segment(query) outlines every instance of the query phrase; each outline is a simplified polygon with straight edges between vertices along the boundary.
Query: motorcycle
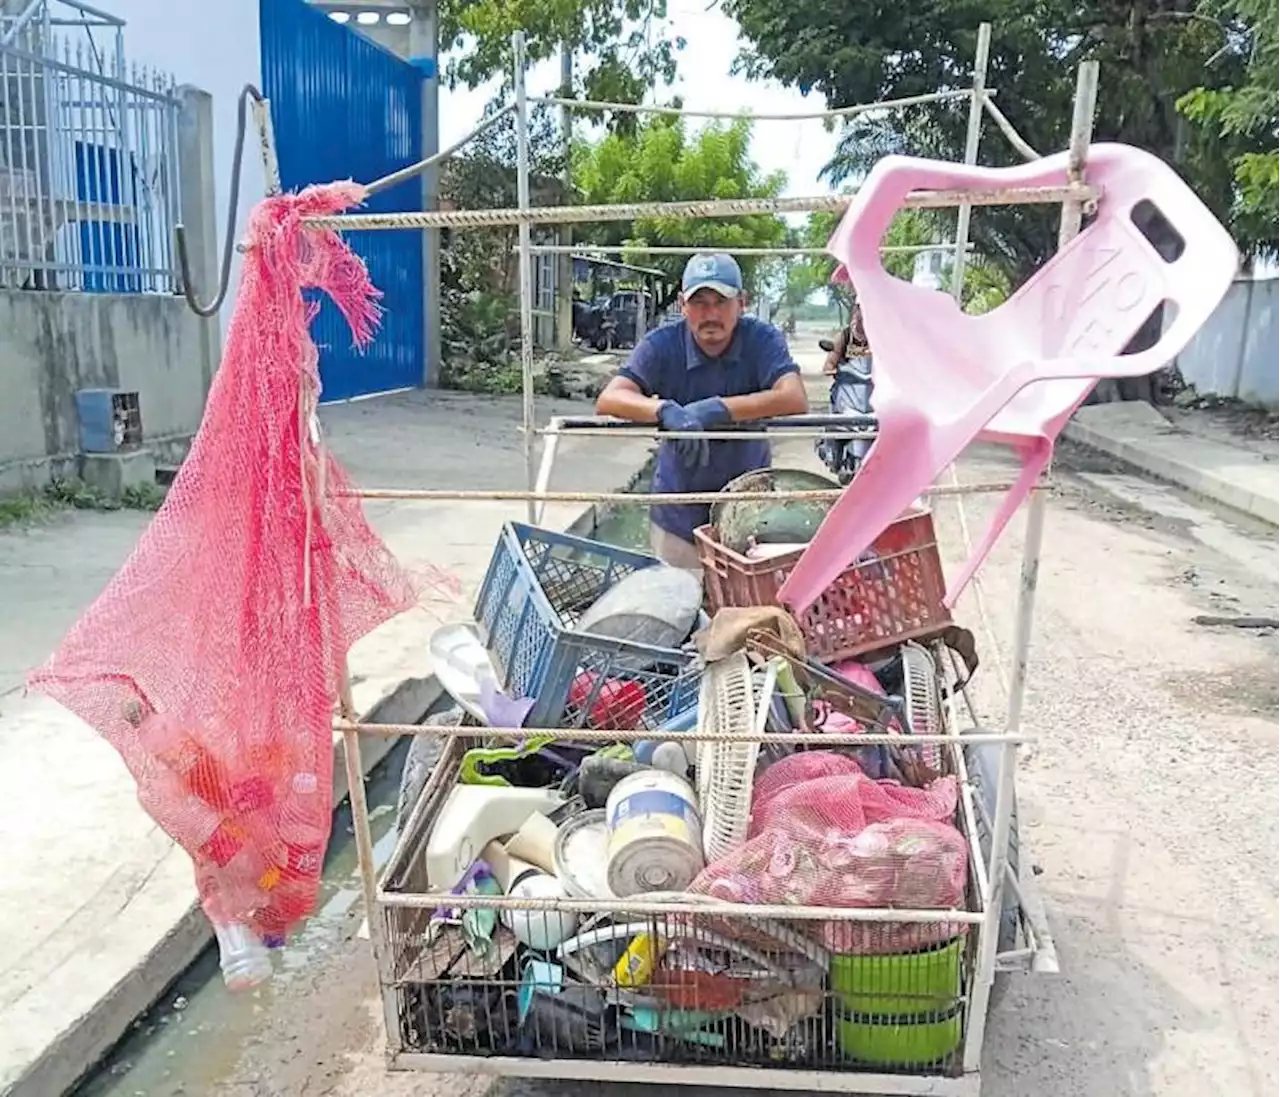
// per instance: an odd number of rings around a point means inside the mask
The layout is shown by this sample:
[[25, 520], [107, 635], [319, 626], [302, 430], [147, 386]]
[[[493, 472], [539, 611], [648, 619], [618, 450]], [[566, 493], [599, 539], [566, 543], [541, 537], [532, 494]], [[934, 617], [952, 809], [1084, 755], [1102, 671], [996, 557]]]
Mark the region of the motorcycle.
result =
[[602, 305], [598, 302], [590, 304], [576, 299], [573, 303], [573, 320], [574, 336], [582, 343], [598, 351], [606, 351], [617, 345], [617, 336], [613, 319], [606, 305]]
[[[842, 339], [843, 355], [836, 363], [829, 394], [829, 409], [832, 414], [853, 414], [868, 415], [872, 413], [871, 399], [874, 386], [872, 376], [872, 355], [861, 346], [862, 353], [851, 354], [849, 350], [858, 349], [858, 345], [847, 331]], [[855, 476], [872, 444], [870, 439], [829, 438], [818, 440], [815, 445], [817, 455], [843, 486], [847, 485]], [[836, 352], [836, 342], [822, 338], [819, 347], [829, 355]]]

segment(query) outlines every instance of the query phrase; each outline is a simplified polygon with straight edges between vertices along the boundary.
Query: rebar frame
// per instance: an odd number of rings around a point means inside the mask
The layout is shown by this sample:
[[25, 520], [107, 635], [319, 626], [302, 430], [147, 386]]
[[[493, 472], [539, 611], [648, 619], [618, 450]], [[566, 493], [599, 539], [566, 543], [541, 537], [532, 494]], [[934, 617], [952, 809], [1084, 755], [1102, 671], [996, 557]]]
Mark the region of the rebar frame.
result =
[[[920, 739], [948, 745], [962, 785], [961, 810], [973, 847], [973, 878], [978, 910], [851, 910], [741, 907], [719, 903], [698, 910], [833, 921], [960, 922], [977, 926], [976, 970], [968, 994], [960, 1076], [838, 1072], [425, 1054], [401, 1048], [397, 1004], [389, 989], [395, 980], [382, 912], [394, 908], [435, 909], [444, 895], [391, 893], [378, 882], [365, 789], [359, 736], [439, 735], [451, 746], [466, 738], [520, 739], [527, 729], [479, 729], [370, 724], [359, 721], [346, 673], [340, 684], [336, 731], [341, 732], [370, 937], [380, 982], [391, 1067], [539, 1078], [573, 1078], [833, 1092], [976, 1095], [990, 989], [997, 971], [1022, 966], [1034, 971], [1057, 972], [1056, 954], [1031, 875], [1015, 880], [1007, 871], [1017, 745], [1028, 740], [1021, 727], [1045, 507], [1043, 481], [1029, 503], [1019, 591], [1006, 731], [959, 730], [957, 696], [949, 696], [947, 733]], [[515, 34], [515, 102], [499, 114], [515, 113], [518, 151], [518, 209], [325, 217], [309, 224], [337, 230], [519, 225], [524, 447], [529, 490], [521, 492], [365, 489], [352, 492], [362, 498], [475, 501], [524, 500], [534, 521], [547, 501], [651, 505], [650, 497], [630, 493], [549, 491], [556, 442], [563, 434], [617, 438], [620, 425], [611, 420], [554, 418], [544, 431], [537, 427], [533, 387], [531, 259], [536, 250], [530, 239], [531, 225], [634, 218], [641, 211], [680, 216], [737, 216], [749, 213], [844, 208], [846, 197], [715, 202], [655, 203], [628, 206], [530, 208], [528, 190], [528, 127], [523, 34]], [[1080, 67], [1072, 122], [1070, 182], [1066, 187], [1018, 188], [976, 193], [934, 192], [910, 196], [909, 205], [959, 208], [957, 231], [953, 248], [957, 266], [952, 289], [959, 295], [968, 248], [969, 209], [976, 204], [1062, 202], [1060, 247], [1079, 232], [1083, 210], [1098, 194], [1083, 181], [1097, 90], [1097, 63], [1087, 62]], [[822, 112], [811, 117], [844, 117], [870, 110], [967, 97], [970, 104], [964, 162], [977, 162], [982, 117], [989, 113], [1019, 153], [1030, 160], [1036, 154], [992, 104], [985, 78], [991, 27], [981, 25], [971, 89]], [[965, 768], [964, 745], [983, 743], [999, 747], [1000, 759], [994, 816], [976, 799]], [[1007, 885], [1019, 896], [1029, 948], [997, 956], [1003, 889]], [[603, 910], [611, 904], [449, 895], [454, 907]], [[623, 110], [719, 117], [725, 114], [543, 97], [535, 100], [573, 110]], [[962, 501], [970, 495], [1009, 489], [1010, 482], [960, 484], [952, 469], [952, 485], [936, 485], [923, 494]], [[493, 116], [449, 149], [371, 185], [374, 190], [419, 172], [448, 157], [498, 120]], [[540, 735], [626, 742], [643, 733], [539, 728]], [[268, 180], [278, 180], [266, 103], [256, 114]], [[778, 422], [732, 437], [818, 434], [827, 431]], [[670, 913], [690, 908], [677, 904], [628, 900], [613, 906]], [[992, 836], [989, 860], [984, 862], [973, 834], [980, 818]], [[406, 835], [423, 819], [427, 798], [425, 792], [405, 827]], [[663, 496], [663, 500], [712, 501], [712, 493]], [[768, 499], [820, 497], [824, 492], [769, 493]], [[546, 437], [541, 467], [535, 468], [535, 440]], [[657, 437], [653, 428], [628, 426], [631, 436]], [[694, 739], [716, 739], [716, 734], [694, 731], [682, 733]], [[824, 745], [837, 745], [845, 736], [822, 735]], [[760, 734], [762, 742], [803, 737]], [[857, 744], [866, 745], [885, 737], [858, 735]], [[405, 854], [400, 843], [387, 871]], [[866, 436], [866, 426], [856, 426], [848, 436]], [[964, 689], [960, 695], [973, 716], [974, 706]], [[721, 431], [689, 435], [725, 437]]]
[[[592, 245], [588, 244], [572, 245], [535, 245], [531, 247], [532, 254], [568, 254], [585, 256], [619, 254], [690, 255], [696, 254], [707, 249], [689, 246], [645, 245]], [[721, 249], [727, 253], [736, 256], [784, 257], [823, 256], [829, 257], [830, 253], [826, 248], [810, 247], [739, 247]], [[880, 248], [882, 254], [912, 254], [935, 251], [955, 251], [955, 243], [942, 242], [922, 245], [885, 245]]]

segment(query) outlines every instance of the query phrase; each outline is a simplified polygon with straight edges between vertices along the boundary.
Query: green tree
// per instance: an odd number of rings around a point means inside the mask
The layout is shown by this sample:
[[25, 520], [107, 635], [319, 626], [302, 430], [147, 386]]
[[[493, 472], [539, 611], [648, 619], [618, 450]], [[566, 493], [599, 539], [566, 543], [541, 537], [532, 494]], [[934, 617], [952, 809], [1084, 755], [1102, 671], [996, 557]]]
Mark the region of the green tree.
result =
[[[513, 70], [512, 35], [524, 32], [527, 60], [533, 64], [569, 49], [575, 56], [575, 81], [570, 93], [593, 99], [636, 104], [652, 87], [673, 82], [683, 40], [671, 29], [664, 0], [443, 0], [439, 8], [441, 49], [451, 55], [444, 76], [450, 87], [475, 87], [498, 75], [503, 87], [489, 111], [510, 98]], [[506, 392], [518, 386], [519, 374], [512, 354], [518, 343], [516, 229], [447, 233], [441, 266], [445, 385]], [[510, 118], [471, 143], [441, 170], [441, 198], [453, 208], [509, 207], [516, 204], [516, 141]], [[530, 169], [533, 205], [561, 205], [574, 200], [557, 182], [564, 169], [558, 111], [536, 104], [530, 112]], [[603, 119], [611, 129], [634, 133], [636, 115], [619, 111]]]
[[778, 298], [778, 309], [795, 312], [814, 292], [823, 288], [813, 263], [801, 260], [786, 263], [783, 282]]
[[[1190, 0], [1132, 0], [1081, 6], [1064, 0], [937, 0], [933, 3], [885, 5], [863, 0], [814, 0], [800, 6], [788, 0], [725, 0], [726, 11], [737, 19], [748, 45], [738, 62], [742, 72], [824, 95], [831, 107], [968, 87], [980, 21], [994, 25], [988, 80], [1003, 111], [1033, 147], [1048, 153], [1067, 147], [1076, 68], [1086, 58], [1102, 63], [1095, 139], [1123, 141], [1149, 150], [1177, 166], [1213, 210], [1229, 222], [1234, 206], [1235, 178], [1231, 147], [1217, 127], [1192, 125], [1178, 109], [1179, 100], [1211, 76], [1213, 89], [1241, 87], [1248, 61], [1235, 45], [1239, 19], [1207, 19]], [[837, 156], [827, 168], [832, 182], [856, 181], [878, 157], [895, 150], [957, 161], [962, 158], [968, 106], [964, 99], [863, 116], [846, 125]], [[1008, 274], [1019, 279], [1055, 249], [1057, 214], [1048, 208], [1021, 207], [975, 211], [972, 231], [982, 250]], [[1238, 241], [1246, 252], [1275, 248], [1275, 224], [1263, 233], [1253, 224], [1233, 222]], [[979, 159], [988, 164], [1014, 163], [1016, 155], [989, 125]], [[1275, 150], [1274, 132], [1251, 151]], [[1244, 0], [1261, 6], [1269, 0]]]
[[648, 89], [660, 83], [670, 84], [676, 75], [677, 53], [685, 41], [674, 33], [667, 18], [666, 0], [483, 0], [445, 0], [440, 5], [441, 47], [452, 55], [445, 75], [451, 86], [477, 86], [500, 74], [509, 87], [512, 70], [511, 37], [517, 30], [525, 32], [527, 59], [535, 63], [558, 54], [566, 44], [573, 50], [580, 64], [579, 85], [589, 98], [631, 103], [639, 102]]
[[1277, 196], [1280, 185], [1280, 156], [1277, 151], [1278, 108], [1278, 9], [1274, 0], [1228, 0], [1202, 9], [1206, 18], [1220, 17], [1230, 30], [1225, 48], [1245, 56], [1245, 72], [1239, 86], [1198, 86], [1179, 100], [1178, 107], [1191, 121], [1217, 134], [1230, 148], [1235, 184], [1232, 220], [1241, 236], [1269, 241], [1275, 251], [1278, 217]]
[[[512, 225], [480, 230], [444, 230], [441, 254], [441, 322], [443, 349], [442, 383], [447, 387], [493, 392], [515, 392], [522, 381], [515, 355], [519, 345], [517, 229]], [[513, 120], [508, 117], [470, 143], [461, 155], [450, 158], [440, 170], [441, 203], [452, 209], [509, 208], [517, 204], [516, 142]], [[567, 201], [559, 180], [563, 162], [554, 112], [544, 107], [531, 112], [529, 133], [531, 192], [535, 204], [554, 205]]]
[[[963, 307], [969, 312], [978, 313], [989, 311], [1005, 300], [1011, 289], [1008, 275], [995, 262], [975, 252], [971, 252], [966, 263], [962, 300]], [[890, 225], [883, 242], [889, 248], [921, 248], [926, 245], [949, 242], [953, 235], [949, 219], [941, 211], [924, 209], [907, 209], [899, 212]], [[830, 212], [811, 213], [804, 228], [802, 247], [824, 247], [835, 230], [838, 215]], [[882, 258], [886, 272], [909, 281], [914, 273], [918, 251], [887, 251]], [[806, 260], [810, 270], [809, 278], [817, 288], [827, 284], [833, 294], [842, 292], [830, 283], [837, 261], [825, 256], [816, 256]], [[951, 260], [949, 255], [944, 267], [945, 278], [950, 279]], [[943, 288], [951, 288], [949, 280]]]
[[[574, 149], [573, 180], [578, 197], [586, 204], [778, 197], [787, 183], [784, 173], [764, 174], [750, 156], [751, 123], [739, 120], [729, 125], [708, 125], [692, 135], [680, 118], [660, 117], [640, 124], [633, 133], [613, 132], [595, 142], [581, 142]], [[677, 278], [686, 259], [682, 256], [643, 255], [644, 245], [691, 246], [711, 249], [784, 246], [788, 230], [782, 218], [771, 214], [721, 219], [694, 219], [666, 216], [586, 227], [575, 239], [598, 244], [635, 246], [626, 259], [664, 270], [673, 281]], [[749, 291], [762, 289], [770, 267], [756, 257], [745, 257], [740, 261]]]

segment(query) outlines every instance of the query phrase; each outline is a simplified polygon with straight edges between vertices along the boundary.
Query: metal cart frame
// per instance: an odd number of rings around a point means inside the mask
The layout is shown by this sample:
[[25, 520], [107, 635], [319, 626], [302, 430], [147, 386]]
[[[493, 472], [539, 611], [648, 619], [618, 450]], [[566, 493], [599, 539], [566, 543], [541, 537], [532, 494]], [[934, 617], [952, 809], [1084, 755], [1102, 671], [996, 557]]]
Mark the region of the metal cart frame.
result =
[[[465, 738], [519, 739], [523, 729], [428, 728], [360, 723], [344, 679], [335, 729], [342, 733], [368, 924], [383, 995], [390, 1069], [465, 1072], [508, 1076], [730, 1086], [752, 1089], [899, 1094], [976, 1095], [980, 1086], [979, 1070], [991, 991], [997, 973], [1011, 970], [1056, 973], [1057, 956], [1030, 868], [1015, 878], [1008, 870], [1017, 748], [1023, 736], [1023, 712], [1046, 502], [1042, 483], [1028, 503], [1005, 730], [999, 734], [960, 728], [960, 702], [953, 695], [947, 733], [929, 738], [951, 751], [962, 785], [961, 810], [972, 847], [971, 875], [977, 910], [809, 910], [808, 916], [852, 921], [957, 922], [976, 927], [976, 962], [968, 997], [961, 1072], [955, 1076], [680, 1065], [609, 1060], [476, 1057], [426, 1054], [400, 1047], [384, 913], [393, 909], [434, 909], [445, 901], [458, 908], [609, 910], [678, 910], [663, 903], [555, 901], [390, 892], [376, 875], [359, 737], [435, 734], [447, 739], [446, 754]], [[367, 499], [526, 501], [530, 522], [537, 522], [547, 501], [652, 505], [652, 495], [550, 491], [557, 442], [562, 436], [617, 437], [606, 421], [552, 419], [545, 428], [537, 427], [533, 369], [532, 262], [535, 253], [567, 251], [562, 245], [532, 245], [530, 226], [631, 219], [648, 214], [705, 218], [844, 208], [849, 199], [839, 196], [534, 208], [529, 205], [529, 102], [560, 106], [566, 126], [575, 111], [621, 111], [772, 120], [839, 117], [960, 98], [970, 100], [965, 163], [976, 164], [983, 117], [987, 114], [1022, 157], [1038, 157], [998, 109], [986, 81], [991, 29], [980, 27], [971, 88], [798, 115], [755, 116], [526, 95], [524, 36], [515, 35], [514, 101], [454, 146], [369, 186], [381, 190], [436, 166], [507, 114], [514, 113], [518, 146], [518, 208], [348, 215], [315, 218], [311, 226], [333, 230], [477, 228], [517, 224], [520, 260], [524, 448], [529, 489], [523, 492], [365, 489], [354, 493]], [[974, 193], [924, 192], [910, 196], [909, 206], [958, 208], [952, 292], [959, 296], [969, 244], [969, 223], [972, 205], [1062, 203], [1059, 247], [1079, 233], [1083, 212], [1098, 194], [1084, 182], [1097, 90], [1097, 62], [1085, 62], [1079, 69], [1070, 140], [1070, 183], [1063, 187], [1013, 188]], [[994, 812], [986, 819], [991, 850], [985, 859], [975, 837], [981, 805], [976, 802], [965, 766], [965, 744], [998, 743], [999, 763]], [[997, 951], [1004, 891], [1011, 888], [1019, 902], [1024, 947], [1008, 952]], [[962, 502], [972, 494], [1007, 490], [1009, 483], [960, 484], [953, 468], [951, 485], [936, 485], [927, 495], [953, 498], [961, 508], [961, 530], [969, 540]], [[278, 190], [268, 104], [258, 96], [253, 103], [270, 188]], [[779, 421], [760, 426], [765, 436], [832, 436], [823, 416], [809, 416], [803, 425]], [[640, 738], [644, 734], [565, 729], [547, 729], [544, 734], [612, 742]], [[875, 743], [877, 736], [823, 736], [829, 746]], [[763, 908], [722, 905], [725, 913], [758, 916]], [[429, 797], [425, 793], [404, 833], [410, 834]], [[714, 494], [678, 496], [683, 502], [711, 502]], [[773, 254], [807, 254], [814, 249], [767, 249]], [[391, 865], [405, 856], [403, 835]], [[661, 248], [662, 253], [694, 252], [693, 248]], [[535, 451], [539, 435], [545, 440], [541, 458]], [[772, 916], [804, 914], [795, 907]], [[823, 493], [790, 493], [795, 499]], [[852, 429], [844, 437], [868, 436]]]

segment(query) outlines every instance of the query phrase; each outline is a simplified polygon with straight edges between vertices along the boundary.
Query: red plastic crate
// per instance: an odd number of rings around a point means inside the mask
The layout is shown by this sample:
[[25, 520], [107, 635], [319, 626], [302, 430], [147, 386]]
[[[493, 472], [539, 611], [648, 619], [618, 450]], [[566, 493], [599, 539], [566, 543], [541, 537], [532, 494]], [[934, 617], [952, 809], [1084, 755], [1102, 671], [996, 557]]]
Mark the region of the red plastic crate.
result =
[[[874, 556], [847, 568], [799, 621], [811, 655], [825, 662], [841, 661], [894, 644], [932, 634], [952, 623], [943, 601], [945, 583], [930, 511], [913, 511], [889, 526], [868, 551]], [[695, 540], [703, 567], [707, 602], [712, 613], [726, 606], [743, 607], [777, 604], [777, 592], [803, 553], [803, 548], [764, 560], [749, 559], [720, 543], [714, 526], [706, 525], [695, 531]]]

